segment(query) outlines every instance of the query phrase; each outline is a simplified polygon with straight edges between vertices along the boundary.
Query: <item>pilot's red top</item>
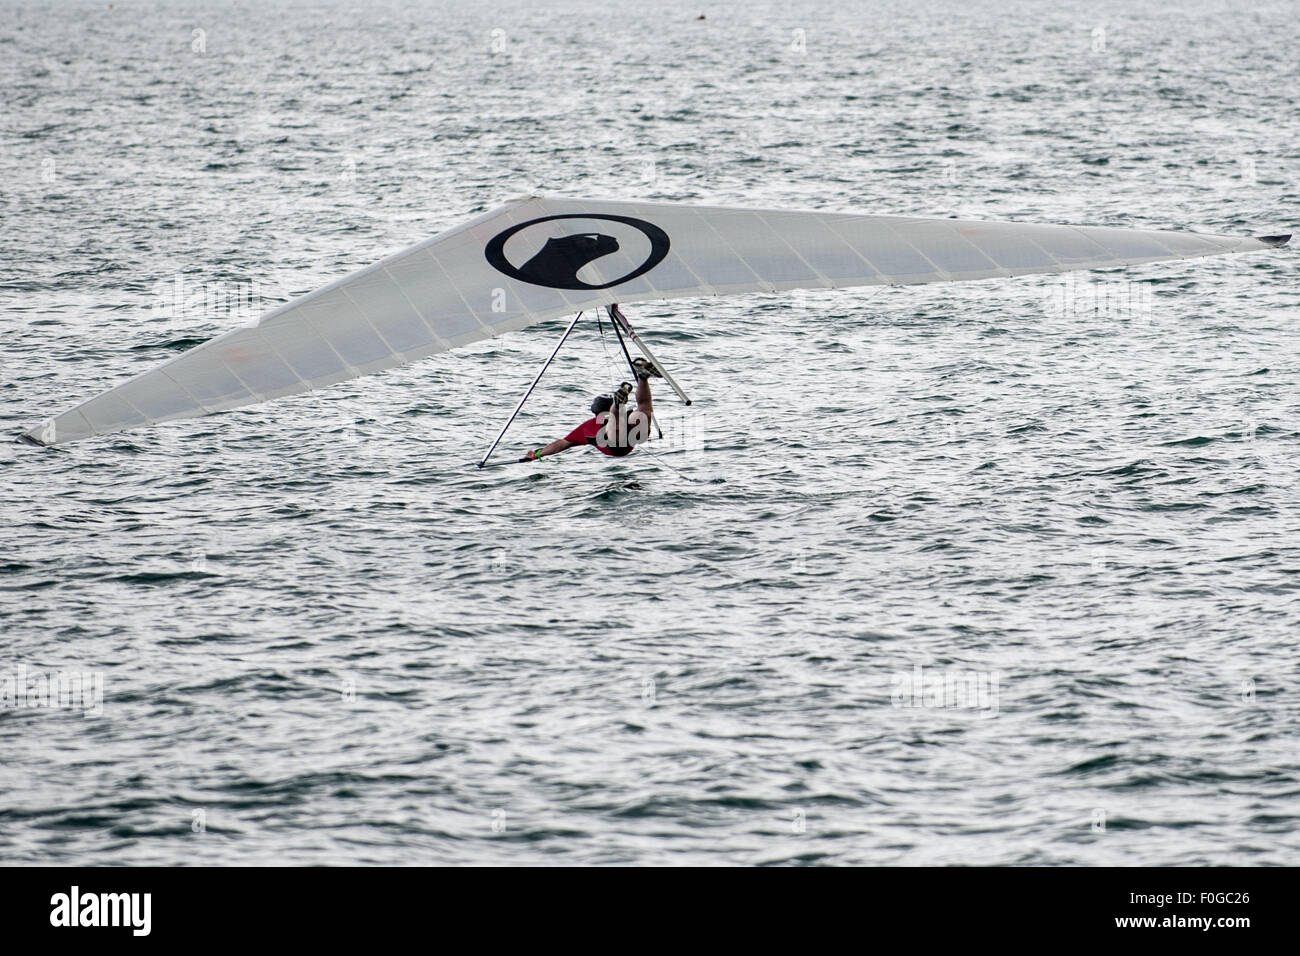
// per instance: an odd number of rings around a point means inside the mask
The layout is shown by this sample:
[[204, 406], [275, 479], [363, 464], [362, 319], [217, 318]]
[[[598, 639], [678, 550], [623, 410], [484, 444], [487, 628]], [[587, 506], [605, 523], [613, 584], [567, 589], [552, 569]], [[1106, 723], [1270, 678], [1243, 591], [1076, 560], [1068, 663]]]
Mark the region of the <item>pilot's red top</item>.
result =
[[574, 445], [594, 445], [600, 452], [611, 456], [620, 457], [629, 453], [630, 448], [611, 448], [597, 443], [597, 436], [603, 424], [593, 417], [580, 425], [565, 436], [564, 440]]

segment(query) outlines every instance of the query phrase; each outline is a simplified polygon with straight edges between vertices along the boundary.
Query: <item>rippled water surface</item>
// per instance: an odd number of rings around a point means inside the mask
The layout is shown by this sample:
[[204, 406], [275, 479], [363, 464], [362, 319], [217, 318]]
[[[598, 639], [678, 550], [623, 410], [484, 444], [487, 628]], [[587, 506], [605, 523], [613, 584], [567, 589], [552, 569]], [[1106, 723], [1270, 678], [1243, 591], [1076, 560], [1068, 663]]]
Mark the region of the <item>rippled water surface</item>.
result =
[[[660, 395], [669, 434], [702, 434], [706, 447], [609, 460], [577, 451], [539, 466], [472, 467], [561, 331], [556, 322], [311, 396], [52, 450], [0, 444], [0, 682], [67, 670], [103, 679], [103, 714], [23, 705], [0, 710], [0, 860], [19, 863], [437, 863], [1298, 864], [1300, 574], [1300, 301], [1295, 254], [1285, 250], [1083, 277], [683, 301], [628, 310], [695, 400], [692, 417]], [[0, 1], [2, 419], [10, 434], [243, 320], [226, 308], [167, 315], [158, 292], [176, 282], [243, 291], [268, 308], [523, 192], [1265, 233], [1291, 232], [1297, 216], [1300, 27], [1292, 3], [709, 3], [16, 3]], [[567, 431], [620, 372], [597, 328], [582, 324], [505, 442], [503, 461]], [[936, 676], [982, 691], [974, 700], [932, 693]]]

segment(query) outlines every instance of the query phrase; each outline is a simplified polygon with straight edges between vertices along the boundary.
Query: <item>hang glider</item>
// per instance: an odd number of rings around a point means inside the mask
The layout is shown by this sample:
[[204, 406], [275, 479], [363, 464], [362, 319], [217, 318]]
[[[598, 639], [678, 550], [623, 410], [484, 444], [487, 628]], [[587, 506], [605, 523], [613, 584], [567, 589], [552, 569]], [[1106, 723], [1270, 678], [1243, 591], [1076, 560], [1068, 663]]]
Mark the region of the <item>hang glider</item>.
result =
[[324, 387], [578, 311], [637, 301], [788, 290], [958, 281], [1101, 268], [1276, 248], [1290, 236], [1239, 237], [1115, 228], [746, 209], [670, 203], [600, 201], [532, 196], [518, 199], [265, 313], [254, 323], [216, 337], [77, 405], [21, 436], [34, 443], [49, 445], [231, 409]]

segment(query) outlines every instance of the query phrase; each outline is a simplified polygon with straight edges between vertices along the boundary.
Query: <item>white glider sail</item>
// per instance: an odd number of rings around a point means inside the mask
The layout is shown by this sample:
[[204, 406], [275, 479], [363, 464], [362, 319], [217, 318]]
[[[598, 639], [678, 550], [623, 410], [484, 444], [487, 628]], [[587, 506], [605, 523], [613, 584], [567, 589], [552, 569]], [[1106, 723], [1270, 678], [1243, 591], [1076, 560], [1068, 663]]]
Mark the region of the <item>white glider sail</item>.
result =
[[220, 411], [323, 387], [521, 328], [557, 316], [612, 303], [794, 289], [957, 281], [1119, 266], [1273, 248], [1286, 243], [1288, 235], [1254, 238], [1112, 228], [745, 209], [678, 204], [527, 197], [503, 206], [264, 314], [254, 324], [227, 332], [76, 406], [24, 435], [33, 442], [52, 444]]

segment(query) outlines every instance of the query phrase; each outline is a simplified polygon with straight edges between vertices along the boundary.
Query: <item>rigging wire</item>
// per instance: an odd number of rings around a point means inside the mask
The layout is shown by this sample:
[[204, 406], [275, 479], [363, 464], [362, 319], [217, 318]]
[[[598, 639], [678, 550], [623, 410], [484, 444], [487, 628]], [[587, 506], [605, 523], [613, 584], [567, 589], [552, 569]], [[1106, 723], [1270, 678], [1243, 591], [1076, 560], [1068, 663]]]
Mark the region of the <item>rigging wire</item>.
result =
[[608, 380], [612, 381], [615, 376], [613, 372], [615, 361], [610, 353], [609, 348], [605, 334], [603, 321], [601, 317], [601, 310], [597, 308], [596, 313], [602, 348], [604, 355], [605, 366], [603, 371]]
[[647, 448], [645, 443], [638, 445], [634, 456], [644, 454], [650, 456], [653, 463], [661, 467], [667, 468], [678, 476], [693, 483], [699, 483], [701, 479], [691, 477], [687, 475], [675, 466], [669, 465], [663, 461], [661, 456]]

